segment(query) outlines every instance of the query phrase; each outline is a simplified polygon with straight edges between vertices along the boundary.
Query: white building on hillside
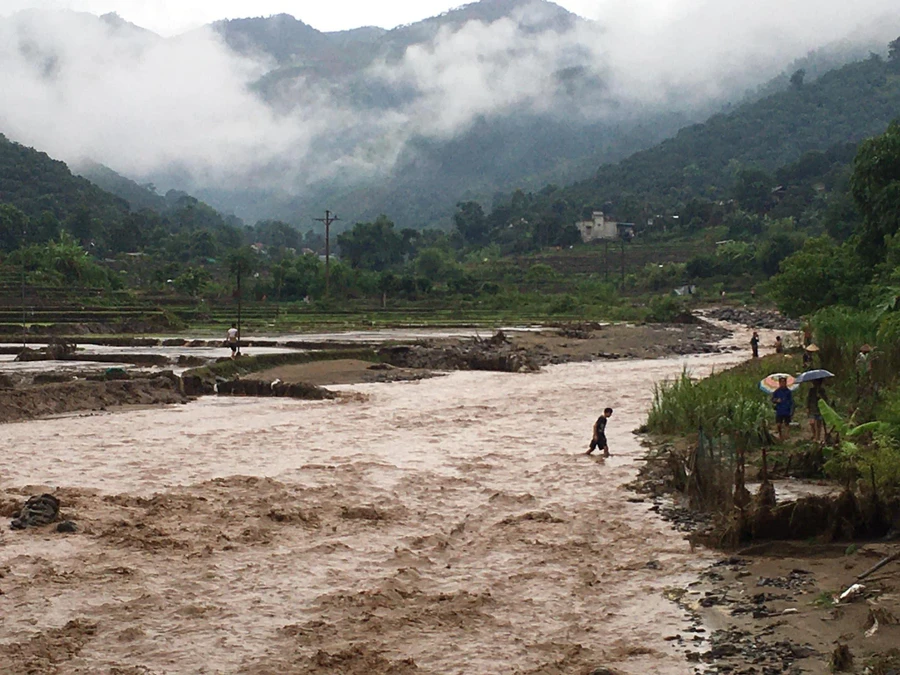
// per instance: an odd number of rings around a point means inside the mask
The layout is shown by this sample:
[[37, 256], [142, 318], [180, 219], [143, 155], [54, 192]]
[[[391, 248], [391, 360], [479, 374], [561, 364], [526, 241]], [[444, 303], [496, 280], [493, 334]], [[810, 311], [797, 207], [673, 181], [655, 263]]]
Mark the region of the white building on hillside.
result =
[[591, 220], [577, 222], [576, 225], [581, 235], [582, 241], [586, 243], [594, 241], [605, 240], [614, 240], [622, 238], [629, 240], [634, 237], [634, 225], [630, 223], [619, 223], [606, 217], [605, 213], [601, 211], [594, 211]]

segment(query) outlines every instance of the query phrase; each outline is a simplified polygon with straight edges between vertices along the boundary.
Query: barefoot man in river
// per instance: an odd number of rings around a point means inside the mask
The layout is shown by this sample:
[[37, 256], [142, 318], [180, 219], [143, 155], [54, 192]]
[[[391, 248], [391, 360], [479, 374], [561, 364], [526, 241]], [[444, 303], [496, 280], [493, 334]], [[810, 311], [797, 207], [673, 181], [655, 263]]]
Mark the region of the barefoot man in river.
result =
[[592, 440], [588, 449], [585, 454], [589, 455], [596, 449], [603, 449], [603, 457], [610, 457], [607, 439], [605, 433], [606, 426], [608, 418], [612, 416], [613, 412], [613, 408], [606, 408], [601, 416], [598, 418], [593, 427], [593, 431]]

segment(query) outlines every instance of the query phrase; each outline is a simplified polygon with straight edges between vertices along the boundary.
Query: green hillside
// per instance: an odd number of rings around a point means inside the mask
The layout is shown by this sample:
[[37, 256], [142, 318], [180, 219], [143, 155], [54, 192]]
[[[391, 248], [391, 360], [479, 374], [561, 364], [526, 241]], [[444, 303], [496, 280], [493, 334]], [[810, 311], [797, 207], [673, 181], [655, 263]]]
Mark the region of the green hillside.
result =
[[121, 195], [113, 195], [85, 178], [73, 174], [65, 163], [53, 159], [44, 153], [10, 141], [0, 134], [0, 252], [17, 250], [25, 244], [42, 245], [64, 234], [99, 257], [131, 252], [152, 252], [173, 261], [215, 258], [242, 244], [243, 236], [240, 220], [222, 216], [211, 207], [183, 192], [170, 191], [164, 198], [104, 167], [96, 166], [89, 171], [93, 178]]
[[144, 209], [149, 209], [160, 212], [165, 211], [167, 207], [166, 199], [147, 186], [140, 185], [134, 181], [125, 177], [104, 165], [94, 162], [87, 162], [82, 165], [75, 167], [77, 173], [105, 191], [127, 201], [132, 210], [137, 211]]
[[739, 107], [727, 114], [715, 115], [705, 122], [682, 129], [675, 137], [613, 165], [604, 166], [590, 179], [551, 193], [554, 201], [565, 200], [575, 211], [584, 206], [600, 207], [609, 201], [626, 218], [637, 220], [644, 214], [661, 209], [676, 209], [693, 198], [723, 199], [731, 196], [741, 170], [751, 168], [770, 172], [810, 151], [822, 151], [842, 143], [853, 143], [883, 132], [891, 121], [900, 115], [900, 59], [886, 60], [873, 56], [867, 60], [850, 64], [826, 74], [814, 82], [790, 86], [787, 90]]
[[70, 223], [86, 214], [91, 218], [101, 218], [107, 220], [119, 220], [128, 210], [128, 203], [104, 191], [87, 180], [72, 174], [65, 163], [52, 159], [46, 154], [10, 141], [0, 133], [0, 204], [12, 205], [30, 219], [39, 219], [48, 214], [62, 224]]

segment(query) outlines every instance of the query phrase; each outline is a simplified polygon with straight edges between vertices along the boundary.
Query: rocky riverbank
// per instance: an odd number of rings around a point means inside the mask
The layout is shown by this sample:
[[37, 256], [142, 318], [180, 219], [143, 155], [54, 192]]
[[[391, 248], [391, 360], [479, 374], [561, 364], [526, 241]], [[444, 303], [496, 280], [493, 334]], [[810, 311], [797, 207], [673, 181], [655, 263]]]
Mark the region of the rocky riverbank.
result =
[[786, 317], [776, 310], [770, 310], [742, 307], [717, 307], [703, 311], [703, 316], [707, 318], [747, 326], [753, 328], [759, 328], [783, 331], [795, 331], [801, 329], [801, 322], [797, 320]]
[[897, 563], [868, 576], [853, 590], [858, 578], [900, 549], [883, 543], [849, 545], [781, 542], [755, 546], [719, 560], [702, 573], [700, 579], [686, 588], [670, 590], [669, 596], [711, 631], [707, 639], [694, 642], [695, 636], [676, 635], [671, 638], [684, 646], [687, 660], [707, 666], [706, 672], [763, 675], [839, 672], [885, 675], [900, 672], [900, 625], [900, 602], [896, 591]]

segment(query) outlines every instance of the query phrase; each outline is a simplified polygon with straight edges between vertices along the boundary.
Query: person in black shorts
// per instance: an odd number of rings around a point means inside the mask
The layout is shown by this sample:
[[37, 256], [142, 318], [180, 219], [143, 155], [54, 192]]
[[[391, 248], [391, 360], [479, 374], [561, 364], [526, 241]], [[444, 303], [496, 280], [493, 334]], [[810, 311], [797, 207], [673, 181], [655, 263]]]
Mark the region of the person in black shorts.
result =
[[610, 457], [607, 439], [605, 433], [608, 418], [612, 416], [613, 412], [613, 408], [606, 408], [601, 416], [598, 418], [593, 427], [593, 431], [592, 440], [589, 447], [585, 454], [589, 455], [596, 449], [603, 449], [603, 457]]
[[793, 392], [789, 389], [786, 376], [779, 378], [779, 386], [772, 395], [772, 402], [775, 408], [777, 431], [779, 440], [783, 442], [787, 440], [787, 433], [791, 422], [794, 409]]

